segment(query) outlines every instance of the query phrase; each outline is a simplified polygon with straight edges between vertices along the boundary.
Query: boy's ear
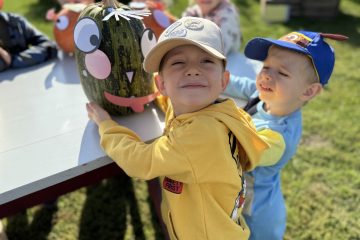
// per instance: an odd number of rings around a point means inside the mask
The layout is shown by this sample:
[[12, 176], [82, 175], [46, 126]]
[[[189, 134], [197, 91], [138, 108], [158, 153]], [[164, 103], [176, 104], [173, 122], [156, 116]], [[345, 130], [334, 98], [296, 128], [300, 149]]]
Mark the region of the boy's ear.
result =
[[321, 92], [323, 88], [321, 84], [319, 83], [314, 83], [309, 85], [301, 96], [301, 100], [305, 101], [309, 101], [310, 100], [316, 96]]
[[225, 70], [223, 74], [222, 81], [222, 87], [223, 91], [225, 90], [229, 82], [230, 78], [230, 72], [226, 70]]
[[157, 89], [159, 90], [162, 95], [167, 96], [165, 88], [164, 82], [161, 75], [158, 73], [156, 74], [155, 74], [154, 78]]

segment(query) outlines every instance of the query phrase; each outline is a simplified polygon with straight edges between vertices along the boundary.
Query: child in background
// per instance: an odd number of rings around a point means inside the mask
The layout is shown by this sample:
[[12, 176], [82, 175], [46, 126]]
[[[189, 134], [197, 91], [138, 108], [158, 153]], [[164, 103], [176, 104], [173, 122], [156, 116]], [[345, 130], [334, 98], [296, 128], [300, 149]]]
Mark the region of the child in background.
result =
[[152, 179], [160, 176], [162, 184], [162, 215], [171, 239], [248, 239], [249, 231], [241, 216], [241, 210], [246, 191], [242, 171], [252, 169], [263, 155], [269, 144], [257, 134], [248, 114], [238, 108], [231, 99], [217, 99], [226, 86], [229, 78], [229, 72], [225, 70], [226, 63], [220, 30], [216, 24], [206, 18], [184, 17], [169, 26], [160, 37], [156, 46], [149, 52], [144, 61], [144, 69], [148, 72], [159, 72], [157, 85], [162, 94], [169, 97], [172, 106], [166, 114], [166, 125], [163, 136], [148, 144], [142, 142], [135, 132], [114, 122], [106, 111], [94, 103], [87, 104], [88, 117], [99, 126], [100, 142], [103, 149], [128, 175], [142, 179]]
[[248, 58], [263, 61], [263, 67], [255, 81], [244, 77], [231, 76], [229, 84], [224, 94], [240, 98], [250, 99], [245, 109], [251, 115], [258, 131], [267, 129], [281, 134], [285, 146], [285, 150], [281, 157], [275, 161], [261, 161], [253, 171], [245, 174], [248, 185], [248, 195], [243, 212], [251, 233], [250, 240], [278, 240], [283, 239], [286, 226], [286, 210], [280, 184], [281, 183], [280, 172], [288, 161], [294, 156], [302, 134], [302, 123], [301, 108], [309, 101], [318, 95], [328, 82], [334, 67], [335, 59], [333, 49], [325, 42], [324, 38], [343, 40], [348, 39], [345, 36], [304, 31], [291, 32], [278, 40], [267, 38], [255, 38], [248, 43], [245, 48], [245, 54]]
[[190, 6], [183, 12], [182, 16], [189, 16], [205, 18], [214, 22], [219, 26], [222, 32], [225, 50], [224, 49], [226, 57], [233, 52], [239, 52], [242, 38], [241, 34], [240, 23], [240, 18], [237, 10], [235, 5], [228, 0], [209, 0], [205, 1], [201, 0], [195, 0], [195, 5]]
[[8, 68], [18, 68], [30, 66], [41, 63], [53, 58], [57, 57], [57, 51], [56, 44], [39, 31], [33, 26], [23, 17], [16, 14], [4, 12], [0, 11], [0, 72], [5, 70]]

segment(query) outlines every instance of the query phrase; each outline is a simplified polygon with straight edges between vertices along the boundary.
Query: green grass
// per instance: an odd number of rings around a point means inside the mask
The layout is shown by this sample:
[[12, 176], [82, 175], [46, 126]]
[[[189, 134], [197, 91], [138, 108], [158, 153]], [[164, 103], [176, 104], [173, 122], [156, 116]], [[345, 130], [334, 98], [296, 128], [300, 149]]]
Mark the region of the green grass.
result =
[[[299, 29], [346, 34], [350, 39], [346, 42], [328, 41], [333, 45], [336, 55], [336, 65], [329, 85], [321, 95], [304, 107], [303, 116], [304, 131], [301, 144], [296, 155], [282, 172], [282, 188], [285, 195], [288, 212], [288, 224], [285, 239], [320, 240], [351, 240], [360, 239], [360, 173], [360, 125], [357, 120], [360, 119], [360, 69], [358, 65], [360, 57], [360, 2], [356, 0], [341, 0], [340, 13], [337, 18], [324, 21], [300, 18], [294, 19], [287, 23], [267, 24], [261, 20], [259, 1], [249, 0], [234, 0], [240, 10], [242, 30], [245, 42], [256, 36], [265, 36], [277, 38], [290, 31]], [[120, 176], [105, 180], [98, 184], [61, 196], [58, 200], [57, 208], [49, 209], [38, 206], [29, 209], [25, 212], [3, 219], [10, 239], [161, 239], [159, 226], [154, 219], [144, 182]], [[22, 13], [43, 32], [52, 37], [52, 24], [44, 21], [45, 10], [54, 5], [48, 0], [31, 0], [13, 1], [7, 0], [4, 10]], [[179, 17], [188, 0], [178, 0], [172, 5], [171, 12]]]

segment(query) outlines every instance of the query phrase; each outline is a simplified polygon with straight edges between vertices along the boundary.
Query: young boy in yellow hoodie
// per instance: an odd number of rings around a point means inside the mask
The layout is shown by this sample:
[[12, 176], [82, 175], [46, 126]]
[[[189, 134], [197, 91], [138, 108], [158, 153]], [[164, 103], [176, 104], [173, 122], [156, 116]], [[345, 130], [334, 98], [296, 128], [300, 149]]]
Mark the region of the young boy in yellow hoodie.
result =
[[159, 176], [162, 184], [162, 215], [171, 239], [248, 239], [249, 231], [241, 216], [241, 209], [244, 202], [246, 189], [242, 171], [253, 169], [269, 145], [266, 141], [266, 136], [259, 137], [249, 116], [243, 111], [230, 99], [218, 99], [219, 95], [226, 87], [229, 79], [229, 72], [225, 70], [226, 63], [220, 29], [212, 21], [194, 17], [184, 17], [172, 24], [162, 33], [157, 44], [145, 57], [144, 68], [147, 72], [159, 72], [157, 86], [162, 94], [169, 97], [172, 107], [166, 115], [166, 126], [163, 135], [149, 144], [143, 143], [136, 133], [114, 122], [106, 111], [94, 103], [87, 104], [88, 116], [99, 126], [100, 142], [103, 149], [129, 176], [148, 180]]

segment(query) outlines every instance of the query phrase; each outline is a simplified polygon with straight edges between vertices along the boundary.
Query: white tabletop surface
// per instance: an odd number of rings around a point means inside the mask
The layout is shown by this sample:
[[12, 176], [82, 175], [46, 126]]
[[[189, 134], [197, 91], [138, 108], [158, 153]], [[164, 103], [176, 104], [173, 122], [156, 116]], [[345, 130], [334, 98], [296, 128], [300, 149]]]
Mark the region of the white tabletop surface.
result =
[[[28, 68], [7, 71], [0, 73], [0, 205], [18, 198], [61, 182], [110, 163], [110, 159], [106, 157], [99, 145], [99, 137], [96, 125], [88, 119], [85, 107], [87, 100], [80, 83], [74, 58], [60, 54], [58, 60]], [[151, 140], [161, 135], [164, 123], [162, 113], [151, 103], [144, 112], [116, 118], [115, 120], [132, 129], [145, 141]]]
[[[7, 71], [0, 73], [0, 205], [9, 202], [26, 195], [35, 192], [111, 163], [111, 159], [106, 156], [99, 146], [98, 127], [88, 119], [85, 107], [87, 100], [81, 86], [74, 58], [60, 53], [58, 60], [28, 68]], [[115, 120], [132, 129], [145, 141], [151, 140], [161, 135], [164, 124], [163, 114], [151, 103], [144, 112], [121, 117], [116, 117]], [[257, 62], [247, 59], [240, 53], [229, 57], [229, 68], [233, 73], [253, 78], [261, 66]], [[237, 103], [240, 107], [245, 102], [237, 99]]]

